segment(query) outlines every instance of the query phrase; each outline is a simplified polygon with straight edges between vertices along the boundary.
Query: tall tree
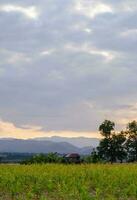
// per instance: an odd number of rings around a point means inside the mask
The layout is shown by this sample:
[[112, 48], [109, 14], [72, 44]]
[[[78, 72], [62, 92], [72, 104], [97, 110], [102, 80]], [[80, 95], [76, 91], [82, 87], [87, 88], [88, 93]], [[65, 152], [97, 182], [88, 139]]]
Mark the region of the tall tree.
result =
[[125, 147], [124, 144], [126, 140], [125, 134], [123, 132], [119, 133], [115, 133], [114, 129], [115, 127], [115, 123], [108, 120], [106, 120], [99, 126], [99, 130], [101, 134], [104, 138], [100, 141], [99, 147], [96, 149], [98, 149], [98, 153], [100, 157], [104, 160], [108, 161], [112, 163], [117, 161], [118, 159], [121, 163], [122, 162], [126, 155]]

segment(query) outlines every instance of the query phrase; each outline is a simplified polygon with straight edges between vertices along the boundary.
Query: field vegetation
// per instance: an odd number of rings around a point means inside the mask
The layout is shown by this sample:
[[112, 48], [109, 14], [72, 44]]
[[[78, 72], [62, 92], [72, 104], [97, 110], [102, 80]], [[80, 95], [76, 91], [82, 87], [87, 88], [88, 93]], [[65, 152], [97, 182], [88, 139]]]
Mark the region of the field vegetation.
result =
[[74, 165], [52, 164], [42, 164], [40, 165], [0, 165], [0, 199], [3, 200], [133, 200], [137, 199], [137, 164], [88, 164]]

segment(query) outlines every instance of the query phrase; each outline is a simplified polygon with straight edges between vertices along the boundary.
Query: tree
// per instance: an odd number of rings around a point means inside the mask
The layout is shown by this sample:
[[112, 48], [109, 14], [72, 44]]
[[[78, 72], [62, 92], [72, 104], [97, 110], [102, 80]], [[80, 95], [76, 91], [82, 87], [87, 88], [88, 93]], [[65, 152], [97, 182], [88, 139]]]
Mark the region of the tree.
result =
[[99, 130], [101, 134], [101, 135], [107, 138], [109, 138], [111, 135], [112, 131], [114, 131], [115, 123], [111, 121], [107, 120], [106, 120], [99, 126]]
[[99, 130], [102, 136], [104, 136], [104, 137], [100, 142], [99, 147], [97, 148], [99, 156], [104, 160], [108, 161], [112, 163], [118, 161], [118, 159], [121, 163], [126, 156], [126, 152], [124, 144], [126, 140], [125, 134], [123, 132], [117, 133], [116, 134], [114, 130], [115, 124], [115, 123], [108, 120], [106, 120], [99, 126]]
[[112, 158], [110, 152], [110, 145], [111, 147], [110, 140], [107, 138], [105, 138], [101, 140], [99, 146], [97, 147], [98, 153], [99, 156], [101, 160], [108, 161], [110, 161], [110, 159], [112, 163]]
[[99, 155], [102, 159], [107, 161], [111, 161], [111, 163], [115, 161], [115, 159], [113, 157], [113, 153], [112, 149], [113, 151], [112, 142], [112, 131], [114, 131], [115, 124], [113, 124], [115, 123], [109, 120], [105, 120], [99, 127], [100, 134], [105, 138], [101, 140], [98, 149], [97, 147]]
[[118, 160], [122, 163], [125, 158], [126, 158], [127, 154], [125, 146], [126, 138], [126, 136], [124, 132], [122, 130], [120, 133], [114, 134], [112, 136], [112, 141], [113, 153], [115, 157], [115, 161]]
[[137, 122], [135, 121], [130, 122], [127, 126], [127, 131], [126, 131], [128, 138], [126, 144], [128, 153], [128, 157], [130, 161], [137, 161]]
[[96, 163], [100, 162], [100, 158], [96, 150], [97, 149], [93, 149], [93, 151], [91, 153], [91, 159], [92, 163]]

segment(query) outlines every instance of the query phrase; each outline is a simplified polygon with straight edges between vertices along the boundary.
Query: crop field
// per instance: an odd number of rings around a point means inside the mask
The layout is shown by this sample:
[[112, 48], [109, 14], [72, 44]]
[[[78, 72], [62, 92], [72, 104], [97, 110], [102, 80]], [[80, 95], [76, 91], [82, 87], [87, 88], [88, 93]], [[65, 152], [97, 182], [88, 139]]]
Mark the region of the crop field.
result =
[[0, 200], [133, 200], [137, 199], [137, 164], [121, 164], [108, 165], [110, 164], [102, 165], [104, 164], [96, 165], [69, 165], [49, 164], [44, 165], [0, 165]]

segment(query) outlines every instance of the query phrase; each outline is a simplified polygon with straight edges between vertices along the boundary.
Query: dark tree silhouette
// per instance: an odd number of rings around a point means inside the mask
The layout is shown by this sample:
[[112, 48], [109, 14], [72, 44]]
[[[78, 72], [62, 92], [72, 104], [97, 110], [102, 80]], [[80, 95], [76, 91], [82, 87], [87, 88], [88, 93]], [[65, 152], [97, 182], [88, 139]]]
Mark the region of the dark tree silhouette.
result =
[[122, 162], [125, 158], [126, 156], [126, 152], [124, 142], [125, 144], [126, 138], [124, 132], [118, 133], [116, 134], [114, 130], [115, 124], [115, 123], [108, 120], [106, 120], [99, 126], [99, 130], [101, 134], [104, 138], [100, 141], [99, 147], [97, 148], [99, 156], [104, 160], [108, 161], [112, 163], [118, 161]]
[[111, 136], [111, 132], [114, 130], [115, 124], [115, 123], [108, 120], [106, 120], [99, 126], [99, 130], [101, 134], [101, 135], [107, 138], [109, 138]]

